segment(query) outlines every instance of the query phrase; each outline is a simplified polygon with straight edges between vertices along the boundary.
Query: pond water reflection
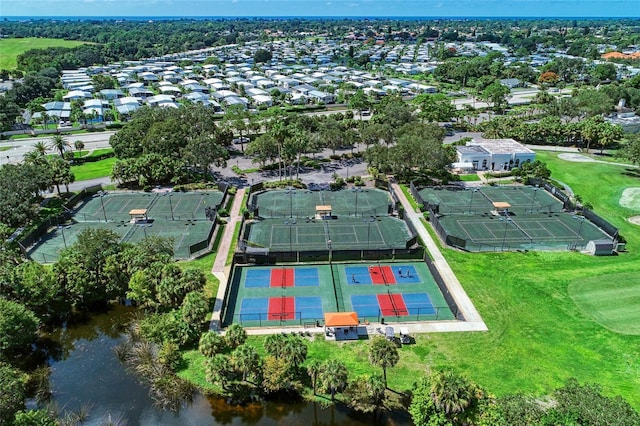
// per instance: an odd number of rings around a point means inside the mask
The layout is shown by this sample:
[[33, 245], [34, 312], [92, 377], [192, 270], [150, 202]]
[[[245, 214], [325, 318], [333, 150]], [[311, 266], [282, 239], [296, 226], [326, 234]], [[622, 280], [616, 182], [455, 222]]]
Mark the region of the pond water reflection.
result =
[[[83, 425], [102, 425], [112, 420], [116, 424], [139, 425], [336, 425], [356, 426], [372, 424], [372, 417], [359, 416], [342, 406], [324, 408], [320, 404], [307, 402], [286, 403], [272, 402], [234, 406], [227, 404], [223, 398], [207, 397], [199, 393], [195, 395], [192, 403], [184, 406], [177, 414], [156, 409], [146, 387], [139, 382], [134, 375], [128, 374], [117, 358], [113, 349], [123, 338], [124, 326], [135, 309], [122, 306], [116, 306], [107, 313], [93, 316], [86, 323], [54, 331], [48, 336], [52, 342], [51, 371], [51, 387], [54, 402], [61, 410], [77, 411], [85, 408], [89, 414]], [[398, 414], [390, 418], [385, 418], [384, 425], [410, 424], [409, 418], [404, 414]]]

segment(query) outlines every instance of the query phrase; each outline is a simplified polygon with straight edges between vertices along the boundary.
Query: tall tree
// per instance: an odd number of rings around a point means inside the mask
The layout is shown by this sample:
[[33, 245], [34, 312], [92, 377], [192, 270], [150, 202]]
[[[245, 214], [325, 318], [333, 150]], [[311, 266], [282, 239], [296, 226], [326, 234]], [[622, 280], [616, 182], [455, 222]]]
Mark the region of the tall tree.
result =
[[67, 148], [70, 148], [70, 145], [63, 135], [59, 134], [56, 134], [51, 137], [50, 146], [51, 148], [59, 153], [60, 157], [64, 157], [64, 153]]
[[34, 313], [23, 305], [19, 303], [0, 298], [0, 336], [0, 360], [9, 360], [11, 355], [28, 348], [35, 340], [39, 322]]
[[203, 355], [209, 358], [213, 358], [216, 354], [220, 353], [228, 347], [227, 343], [223, 337], [214, 331], [210, 330], [205, 333], [200, 337], [198, 349]]
[[395, 343], [381, 336], [379, 336], [372, 339], [369, 349], [369, 354], [368, 352], [369, 359], [372, 365], [382, 368], [383, 372], [383, 379], [385, 387], [387, 386], [387, 368], [395, 366], [399, 360], [399, 356], [396, 344]]
[[234, 367], [242, 376], [242, 381], [246, 382], [249, 377], [256, 379], [262, 376], [262, 359], [254, 347], [249, 345], [243, 345], [236, 348], [231, 355], [232, 363]]
[[244, 344], [247, 338], [247, 334], [243, 327], [239, 324], [233, 324], [228, 327], [225, 333], [225, 340], [229, 348], [234, 349], [239, 346]]
[[449, 98], [443, 94], [420, 94], [413, 99], [412, 103], [418, 107], [419, 109], [418, 115], [423, 122], [449, 122], [456, 114], [456, 109]]
[[335, 401], [335, 394], [341, 392], [346, 388], [348, 381], [348, 371], [346, 366], [341, 360], [331, 359], [325, 361], [321, 366], [318, 376], [318, 379], [322, 385], [323, 389], [331, 394], [331, 400]]

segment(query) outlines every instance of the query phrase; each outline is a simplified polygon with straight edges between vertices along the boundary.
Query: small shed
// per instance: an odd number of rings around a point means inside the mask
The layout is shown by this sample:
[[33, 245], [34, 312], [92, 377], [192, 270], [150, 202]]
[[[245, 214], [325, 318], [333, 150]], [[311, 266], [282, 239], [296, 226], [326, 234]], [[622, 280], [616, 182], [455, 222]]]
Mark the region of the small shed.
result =
[[585, 250], [588, 253], [595, 256], [601, 256], [612, 255], [614, 251], [615, 247], [613, 240], [592, 240], [587, 243]]
[[511, 206], [508, 202], [492, 202], [493, 205], [495, 213], [499, 215], [500, 214], [508, 215], [508, 211]]
[[318, 219], [322, 219], [329, 215], [329, 218], [332, 214], [332, 206], [330, 205], [316, 205], [316, 210], [315, 208], [316, 214], [316, 218]]
[[325, 330], [325, 337], [337, 340], [358, 340], [358, 326], [359, 322], [357, 312], [330, 312], [324, 314]]
[[130, 220], [131, 223], [146, 223], [148, 220], [147, 213], [147, 209], [132, 209], [129, 213], [131, 219]]

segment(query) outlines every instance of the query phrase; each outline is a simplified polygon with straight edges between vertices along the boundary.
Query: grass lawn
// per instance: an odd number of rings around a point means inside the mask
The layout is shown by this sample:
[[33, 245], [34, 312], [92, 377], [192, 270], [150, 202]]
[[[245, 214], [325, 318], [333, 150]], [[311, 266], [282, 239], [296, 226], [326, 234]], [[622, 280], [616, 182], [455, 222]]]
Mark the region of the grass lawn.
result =
[[0, 40], [0, 51], [3, 53], [0, 56], [0, 69], [15, 69], [17, 66], [17, 56], [28, 50], [55, 47], [74, 47], [87, 43], [78, 41], [72, 41], [60, 39], [38, 38], [4, 38]]
[[76, 181], [80, 181], [110, 176], [112, 171], [113, 165], [116, 161], [116, 157], [113, 157], [98, 161], [86, 163], [70, 167], [73, 173], [74, 173]]
[[[557, 158], [557, 153], [539, 152], [537, 157], [548, 164], [553, 177], [570, 185], [575, 192], [594, 205], [595, 211], [620, 228], [620, 232], [627, 240], [628, 251], [617, 256], [593, 257], [577, 253], [534, 252], [522, 253], [467, 253], [445, 248], [443, 253], [489, 328], [489, 332], [461, 333], [433, 333], [416, 336], [416, 344], [401, 347], [398, 366], [388, 369], [389, 387], [396, 391], [406, 391], [429, 368], [452, 367], [496, 395], [521, 392], [537, 396], [549, 394], [572, 376], [580, 381], [600, 384], [605, 394], [623, 396], [635, 409], [640, 409], [640, 368], [638, 361], [640, 342], [638, 327], [640, 276], [640, 227], [627, 223], [626, 218], [638, 213], [619, 205], [620, 196], [625, 188], [640, 186], [640, 179], [626, 173], [625, 167], [596, 163], [570, 163]], [[338, 358], [346, 363], [352, 376], [379, 371], [370, 366], [367, 355], [368, 343], [364, 341], [349, 343], [326, 342], [320, 338], [309, 344], [308, 359]], [[181, 372], [180, 376], [197, 376], [203, 381], [202, 358], [197, 352], [188, 352], [185, 357], [191, 368]], [[248, 340], [261, 349], [263, 337], [252, 337]]]
[[459, 176], [461, 181], [466, 182], [472, 182], [479, 181], [481, 180], [479, 176], [477, 174], [473, 173], [474, 174], [463, 174]]
[[640, 335], [640, 278], [637, 273], [620, 273], [588, 277], [572, 281], [569, 285], [568, 290], [570, 296], [583, 313], [609, 330], [623, 334]]

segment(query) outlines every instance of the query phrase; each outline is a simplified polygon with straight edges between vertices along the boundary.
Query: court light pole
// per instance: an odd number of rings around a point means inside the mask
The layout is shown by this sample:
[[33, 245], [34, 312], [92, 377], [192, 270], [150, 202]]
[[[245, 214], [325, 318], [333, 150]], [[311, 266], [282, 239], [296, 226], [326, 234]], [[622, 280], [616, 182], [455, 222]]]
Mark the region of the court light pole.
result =
[[533, 213], [533, 208], [535, 204], [536, 196], [539, 188], [536, 186], [534, 189], [534, 195], [532, 200], [531, 209], [530, 213]]
[[67, 244], [64, 232], [64, 226], [58, 225], [58, 229], [61, 231], [63, 239], [63, 241], [65, 249], [67, 249]]
[[353, 191], [355, 194], [355, 209], [354, 216], [357, 217], [358, 201], [358, 193], [363, 191], [359, 188], [354, 188]]
[[584, 222], [586, 218], [583, 216], [579, 216], [575, 215], [571, 217], [575, 220], [579, 220], [580, 222], [580, 224], [578, 228], [578, 232], [576, 238], [575, 245], [574, 243], [576, 250], [579, 239], [581, 238], [581, 230]]
[[478, 192], [478, 189], [476, 188], [472, 190], [471, 195], [469, 207], [469, 212], [471, 215], [472, 211], [472, 205], [474, 193]]
[[290, 252], [294, 253], [293, 252], [292, 245], [292, 228], [296, 223], [296, 221], [294, 220], [287, 220], [283, 223], [289, 227], [289, 234]]
[[368, 219], [364, 219], [363, 222], [367, 223], [367, 251], [369, 251], [370, 247], [370, 232], [371, 222], [372, 224], [375, 220], [375, 218], [376, 217], [372, 216]]
[[293, 213], [292, 203], [292, 199], [294, 190], [293, 187], [289, 187], [290, 203], [290, 218], [294, 217], [293, 216], [292, 211]]
[[101, 195], [100, 193], [100, 199], [102, 208], [105, 221], [106, 222], [107, 222], [107, 218], [105, 209], [104, 205], [103, 198], [105, 194], [104, 191]]
[[327, 240], [327, 244], [329, 251], [329, 262], [331, 265], [332, 259], [332, 242], [329, 238], [329, 240]]
[[174, 221], [174, 214], [172, 206], [172, 194], [167, 191], [167, 196], [168, 194], [170, 207], [172, 221]]
[[508, 224], [510, 219], [507, 217], [505, 218], [500, 218], [501, 221], [504, 221], [505, 225], [504, 232], [503, 236], [502, 243], [501, 251], [504, 251], [504, 249], [506, 238]]

